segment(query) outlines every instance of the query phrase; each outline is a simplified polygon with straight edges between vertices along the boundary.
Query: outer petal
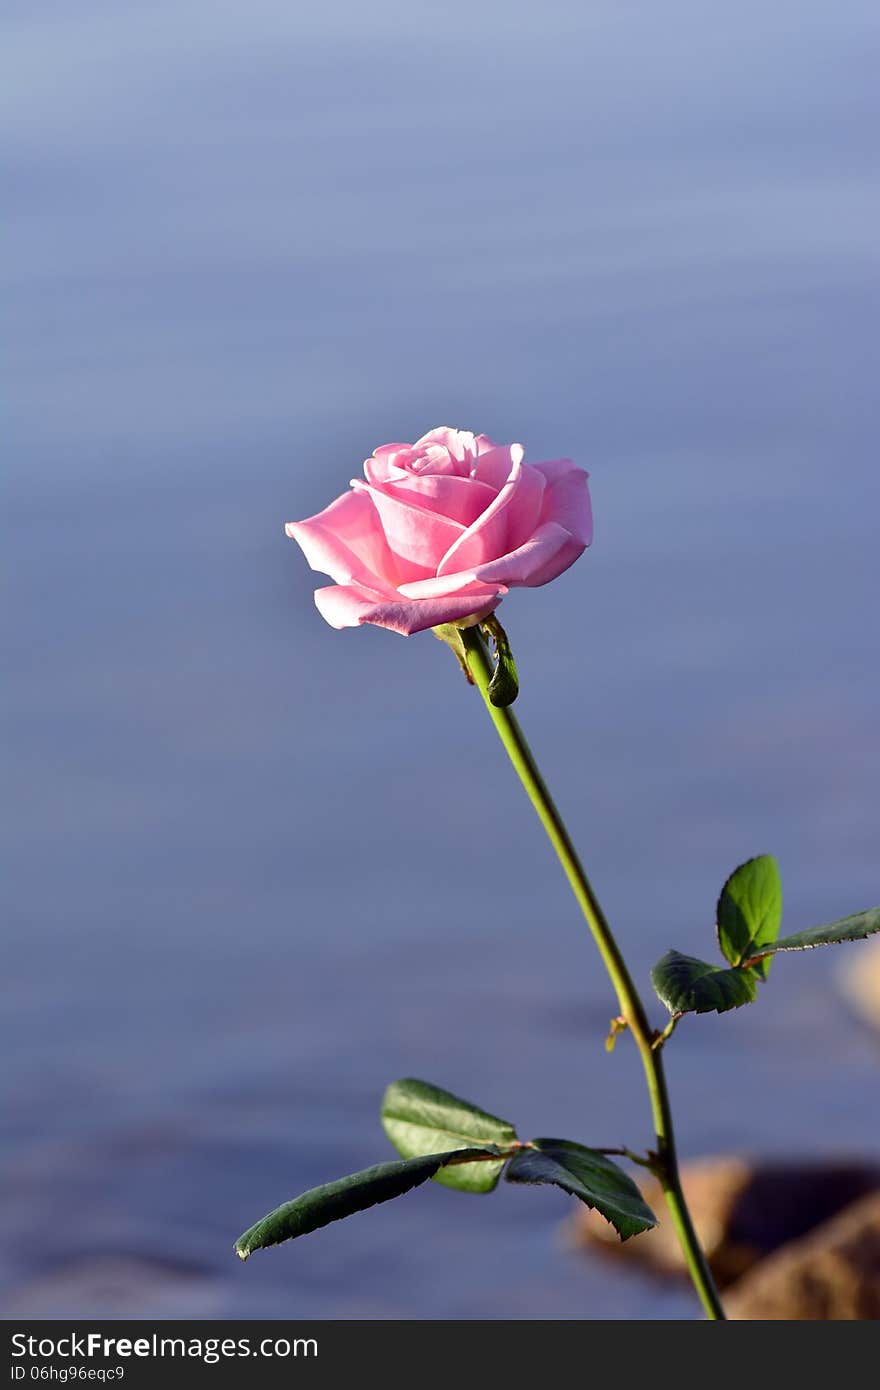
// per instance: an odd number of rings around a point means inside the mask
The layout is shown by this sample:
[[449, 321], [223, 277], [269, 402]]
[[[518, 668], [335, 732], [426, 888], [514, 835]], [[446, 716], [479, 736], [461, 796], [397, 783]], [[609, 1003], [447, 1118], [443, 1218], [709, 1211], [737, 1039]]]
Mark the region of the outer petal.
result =
[[544, 474], [530, 467], [514, 461], [509, 478], [493, 502], [444, 555], [438, 568], [438, 574], [447, 574], [470, 569], [510, 552], [526, 541], [538, 523], [545, 484]]
[[548, 485], [545, 491], [541, 515], [541, 522], [558, 522], [586, 547], [591, 543], [593, 534], [592, 509], [586, 471], [577, 467], [571, 460], [563, 459], [533, 465], [545, 476]]
[[300, 545], [310, 566], [342, 583], [353, 581], [370, 585], [379, 590], [393, 589], [396, 585], [397, 570], [381, 526], [379, 517], [368, 493], [351, 491], [342, 495], [321, 512], [300, 522], [286, 523], [285, 532]]
[[338, 629], [355, 626], [367, 620], [364, 615], [374, 609], [376, 605], [389, 601], [387, 596], [370, 589], [366, 586], [356, 585], [337, 585], [321, 588], [314, 592], [315, 604], [321, 614], [330, 625]]
[[440, 559], [465, 530], [462, 525], [393, 495], [382, 489], [375, 489], [357, 480], [353, 485], [358, 492], [365, 493], [377, 512], [388, 547], [396, 560], [401, 583], [434, 576]]
[[455, 595], [460, 595], [483, 599], [490, 598], [497, 595], [499, 591], [507, 593], [506, 586], [493, 582], [489, 583], [476, 579], [472, 572], [463, 572], [455, 574], [418, 581], [400, 586], [398, 593], [406, 599], [440, 598]]
[[395, 601], [376, 594], [361, 586], [333, 586], [317, 590], [315, 594], [316, 605], [330, 626], [341, 628], [367, 623], [384, 627], [404, 635], [411, 635], [443, 623], [460, 620], [475, 614], [486, 615], [496, 607], [505, 591], [501, 588], [491, 597], [484, 596], [477, 602], [473, 596], [460, 595], [408, 601], [402, 600]]
[[[526, 542], [515, 550], [499, 558], [474, 567], [471, 572], [475, 578], [487, 584], [500, 583], [512, 587], [518, 586], [537, 587], [550, 581], [569, 568], [585, 549], [585, 545], [557, 523], [550, 522], [541, 525]], [[447, 580], [452, 580], [455, 576], [447, 575]]]

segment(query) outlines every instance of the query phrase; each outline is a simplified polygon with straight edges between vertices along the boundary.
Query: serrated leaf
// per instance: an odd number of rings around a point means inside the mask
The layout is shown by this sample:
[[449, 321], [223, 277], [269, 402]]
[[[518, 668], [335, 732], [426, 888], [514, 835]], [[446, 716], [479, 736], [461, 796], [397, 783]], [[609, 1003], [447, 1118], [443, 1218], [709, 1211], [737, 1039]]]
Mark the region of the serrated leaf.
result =
[[401, 1195], [424, 1183], [449, 1164], [467, 1164], [466, 1160], [482, 1153], [491, 1156], [495, 1150], [491, 1147], [484, 1149], [471, 1147], [380, 1164], [310, 1190], [272, 1211], [239, 1237], [234, 1248], [241, 1259], [245, 1261], [252, 1252], [310, 1233], [330, 1223]]
[[780, 938], [764, 949], [769, 954], [807, 950], [820, 946], [864, 939], [880, 931], [880, 906], [839, 919], [829, 924], [815, 927]]
[[510, 1182], [556, 1185], [599, 1212], [614, 1226], [623, 1241], [656, 1225], [656, 1219], [632, 1179], [606, 1155], [568, 1140], [540, 1138], [517, 1152], [508, 1165], [505, 1177]]
[[[440, 1088], [416, 1079], [405, 1079], [393, 1082], [385, 1091], [381, 1111], [382, 1125], [392, 1144], [405, 1159], [443, 1150], [473, 1146], [494, 1145], [504, 1148], [517, 1141], [516, 1131], [509, 1123]], [[497, 1164], [486, 1162], [439, 1169], [435, 1176], [438, 1183], [461, 1191], [488, 1192], [496, 1186], [504, 1163], [503, 1156]]]
[[[724, 885], [718, 902], [716, 919], [718, 942], [723, 955], [731, 965], [736, 966], [760, 953], [776, 939], [782, 919], [782, 888], [776, 859], [770, 855], [762, 855], [748, 860], [733, 872]], [[758, 967], [759, 974], [765, 979], [769, 966], [769, 959]]]
[[721, 968], [670, 949], [651, 970], [652, 984], [659, 998], [672, 1014], [687, 1013], [723, 1012], [753, 1002], [757, 994], [757, 977], [752, 968]]

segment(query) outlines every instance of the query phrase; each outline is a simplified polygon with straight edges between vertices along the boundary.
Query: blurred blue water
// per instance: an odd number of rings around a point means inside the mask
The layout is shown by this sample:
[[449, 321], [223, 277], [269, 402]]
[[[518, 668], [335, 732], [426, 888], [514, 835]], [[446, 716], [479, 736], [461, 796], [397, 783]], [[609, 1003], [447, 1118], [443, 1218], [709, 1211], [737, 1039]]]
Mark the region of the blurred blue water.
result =
[[[1, 269], [8, 327], [6, 648], [8, 931], [4, 973], [5, 1204], [0, 1272], [6, 1316], [690, 1317], [691, 1297], [574, 1255], [559, 1242], [562, 1194], [505, 1190], [482, 1202], [433, 1188], [240, 1267], [230, 1251], [236, 1233], [280, 1199], [386, 1155], [376, 1103], [392, 1076], [426, 1075], [537, 1132], [560, 1132], [598, 1143], [646, 1141], [645, 1105], [632, 1055], [600, 1049], [612, 1002], [585, 933], [473, 696], [438, 643], [370, 630], [333, 634], [311, 606], [316, 582], [281, 527], [338, 494], [374, 445], [448, 423], [523, 442], [532, 459], [570, 453], [591, 470], [598, 528], [594, 550], [551, 589], [513, 595], [502, 609], [524, 677], [520, 713], [639, 973], [669, 945], [705, 954], [719, 882], [737, 860], [766, 849], [781, 858], [791, 930], [878, 899], [876, 550], [877, 90], [878, 9], [872, 4], [591, 4], [369, 4], [60, 1], [6, 6], [4, 109], [14, 210]], [[811, 955], [780, 966], [757, 1009], [680, 1028], [670, 1063], [685, 1152], [876, 1147], [878, 1050], [830, 990], [836, 960]]]

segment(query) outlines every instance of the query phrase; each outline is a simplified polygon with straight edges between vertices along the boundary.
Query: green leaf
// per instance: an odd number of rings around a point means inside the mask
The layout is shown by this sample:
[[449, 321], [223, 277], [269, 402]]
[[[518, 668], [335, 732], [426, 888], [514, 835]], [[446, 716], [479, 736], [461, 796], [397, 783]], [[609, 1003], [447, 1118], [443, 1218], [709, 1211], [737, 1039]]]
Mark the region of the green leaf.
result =
[[459, 1164], [470, 1158], [476, 1159], [480, 1154], [492, 1156], [496, 1150], [489, 1148], [469, 1148], [380, 1164], [312, 1189], [274, 1210], [239, 1237], [234, 1248], [243, 1262], [253, 1252], [312, 1232], [330, 1223], [401, 1195], [427, 1181], [448, 1164]]
[[[774, 856], [762, 855], [746, 861], [733, 872], [722, 889], [717, 908], [717, 936], [722, 953], [731, 965], [737, 966], [761, 952], [777, 938], [782, 916], [782, 888], [777, 864]], [[765, 978], [770, 965], [768, 959], [756, 967], [761, 977]]]
[[769, 954], [811, 949], [820, 946], [864, 939], [880, 931], [880, 906], [839, 919], [829, 924], [815, 927], [778, 939], [764, 950]]
[[622, 1240], [656, 1226], [656, 1219], [632, 1179], [604, 1154], [570, 1141], [539, 1137], [517, 1152], [508, 1165], [505, 1177], [507, 1181], [532, 1184], [552, 1183], [601, 1213], [616, 1229]]
[[[387, 1088], [382, 1102], [381, 1117], [384, 1130], [397, 1151], [405, 1158], [434, 1153], [440, 1150], [489, 1145], [506, 1147], [517, 1141], [516, 1131], [510, 1124], [441, 1089], [420, 1080], [406, 1079], [394, 1082]], [[496, 1186], [504, 1163], [503, 1156], [498, 1162], [456, 1166], [454, 1170], [439, 1169], [435, 1179], [444, 1185], [463, 1191], [488, 1192]]]
[[691, 1012], [702, 1013], [713, 1011], [722, 1012], [753, 1002], [757, 994], [757, 978], [754, 970], [740, 967], [724, 969], [670, 949], [657, 963], [651, 973], [651, 980], [658, 997], [672, 1014]]

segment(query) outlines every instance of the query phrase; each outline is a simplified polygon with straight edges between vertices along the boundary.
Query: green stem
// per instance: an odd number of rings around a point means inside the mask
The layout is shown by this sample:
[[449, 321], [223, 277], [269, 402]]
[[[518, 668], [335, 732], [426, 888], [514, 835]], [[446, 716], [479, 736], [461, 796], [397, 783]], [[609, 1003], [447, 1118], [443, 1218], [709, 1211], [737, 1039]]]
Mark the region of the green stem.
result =
[[560, 815], [516, 719], [509, 709], [492, 706], [487, 693], [493, 672], [490, 656], [477, 626], [460, 630], [469, 668], [508, 755], [555, 850], [570, 885], [590, 929], [616, 993], [622, 1015], [630, 1029], [641, 1058], [651, 1102], [656, 1140], [656, 1161], [652, 1164], [662, 1188], [692, 1281], [709, 1319], [726, 1318], [714, 1281], [694, 1228], [681, 1185], [671, 1112], [660, 1047], [655, 1047], [656, 1035], [651, 1028], [645, 1008]]

